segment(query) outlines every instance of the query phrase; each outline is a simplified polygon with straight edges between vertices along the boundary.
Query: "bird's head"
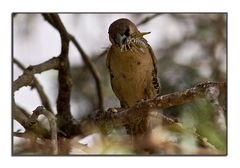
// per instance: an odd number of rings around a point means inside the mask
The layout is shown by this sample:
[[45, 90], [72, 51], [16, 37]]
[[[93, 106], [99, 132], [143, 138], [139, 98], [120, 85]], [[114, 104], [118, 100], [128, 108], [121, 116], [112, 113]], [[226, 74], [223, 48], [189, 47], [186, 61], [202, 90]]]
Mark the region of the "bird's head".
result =
[[126, 51], [134, 49], [132, 48], [137, 48], [137, 49], [141, 48], [146, 45], [145, 44], [146, 40], [142, 37], [145, 35], [151, 33], [149, 32], [141, 32], [137, 29], [136, 25], [129, 20], [125, 18], [123, 18], [115, 21], [110, 25], [109, 30], [109, 38], [111, 42], [113, 45], [117, 45], [121, 50], [122, 51]]

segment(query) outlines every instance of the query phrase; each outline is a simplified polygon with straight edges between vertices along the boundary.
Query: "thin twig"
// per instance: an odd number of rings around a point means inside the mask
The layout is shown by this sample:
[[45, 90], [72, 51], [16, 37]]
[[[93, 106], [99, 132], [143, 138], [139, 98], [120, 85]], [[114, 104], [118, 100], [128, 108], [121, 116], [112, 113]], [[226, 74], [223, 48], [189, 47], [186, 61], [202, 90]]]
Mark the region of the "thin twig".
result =
[[23, 108], [16, 104], [15, 104], [18, 109], [28, 118], [31, 116], [29, 112], [28, 112]]
[[16, 137], [25, 138], [29, 138], [29, 135], [26, 133], [17, 132], [13, 132], [13, 136]]
[[53, 69], [57, 69], [59, 67], [60, 63], [59, 58], [55, 57], [54, 57], [49, 60], [37, 65], [31, 66], [30, 66], [26, 69], [25, 69], [23, 74], [16, 79], [13, 83], [13, 92], [17, 91], [19, 89], [24, 86], [28, 86], [32, 85], [34, 78], [34, 74], [40, 73], [45, 71]]
[[148, 22], [161, 15], [163, 15], [163, 13], [156, 13], [158, 14], [154, 14], [150, 16], [145, 18], [136, 25], [139, 26], [140, 26], [147, 23]]
[[103, 49], [103, 51], [97, 55], [93, 56], [94, 57], [90, 60], [93, 62], [96, 62], [97, 61], [101, 58], [106, 55], [109, 49], [109, 47], [106, 47], [106, 49]]
[[[53, 112], [52, 108], [51, 107], [49, 100], [44, 90], [43, 89], [42, 85], [41, 85], [35, 76], [33, 76], [33, 82], [32, 86], [36, 88], [37, 91], [43, 106], [48, 110], [52, 112]], [[21, 69], [24, 71], [26, 68], [20, 61], [15, 58], [13, 58], [13, 62]]]
[[80, 54], [81, 55], [84, 62], [89, 69], [95, 81], [96, 85], [97, 94], [98, 98], [98, 109], [103, 110], [103, 93], [100, 80], [100, 76], [94, 65], [90, 60], [89, 58], [80, 45], [75, 38], [75, 37], [70, 34], [69, 35], [70, 40], [71, 40], [78, 50]]
[[26, 68], [20, 61], [13, 57], [13, 63], [15, 63], [20, 69], [24, 71]]
[[28, 128], [26, 125], [27, 122], [29, 118], [25, 113], [21, 111], [21, 108], [20, 110], [14, 102], [12, 106], [13, 118], [17, 121], [26, 129]]
[[31, 116], [30, 120], [35, 121], [37, 121], [38, 116], [42, 114], [42, 115], [46, 116], [47, 120], [48, 119], [50, 127], [51, 133], [51, 137], [53, 150], [53, 154], [56, 155], [58, 154], [58, 148], [57, 131], [57, 120], [54, 114], [53, 115], [50, 111], [46, 110], [43, 106], [38, 106], [33, 112], [32, 116]]

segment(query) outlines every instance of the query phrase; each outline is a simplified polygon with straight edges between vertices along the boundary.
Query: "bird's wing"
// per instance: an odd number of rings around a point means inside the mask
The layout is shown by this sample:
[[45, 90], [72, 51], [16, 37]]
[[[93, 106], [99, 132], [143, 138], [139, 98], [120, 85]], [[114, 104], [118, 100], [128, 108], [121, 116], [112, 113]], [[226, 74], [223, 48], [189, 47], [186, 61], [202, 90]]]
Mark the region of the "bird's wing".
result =
[[111, 47], [108, 51], [106, 61], [106, 65], [109, 70], [110, 71], [111, 71], [110, 66], [110, 57], [111, 59], [110, 53]]
[[147, 43], [147, 45], [149, 49], [151, 56], [151, 57], [153, 61], [154, 68], [156, 71], [157, 73], [157, 69], [156, 65], [157, 61], [153, 51], [150, 45]]
[[153, 51], [150, 45], [147, 43], [150, 54], [153, 62], [154, 70], [152, 76], [153, 74], [153, 83], [154, 87], [157, 91], [158, 94], [160, 94], [161, 85], [160, 84], [157, 74], [157, 61]]

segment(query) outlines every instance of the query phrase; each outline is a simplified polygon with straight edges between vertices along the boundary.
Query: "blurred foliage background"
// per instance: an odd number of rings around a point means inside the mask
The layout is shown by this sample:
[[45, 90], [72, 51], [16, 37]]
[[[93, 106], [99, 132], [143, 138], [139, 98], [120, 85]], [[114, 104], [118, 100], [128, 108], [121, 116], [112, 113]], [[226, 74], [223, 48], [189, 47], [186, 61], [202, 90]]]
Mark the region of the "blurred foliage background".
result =
[[[200, 82], [207, 81], [226, 81], [227, 59], [227, 15], [223, 13], [213, 14], [209, 14], [203, 13], [199, 14], [165, 13], [161, 14], [147, 13], [115, 14], [59, 14], [68, 31], [74, 35], [80, 44], [96, 66], [101, 78], [104, 96], [104, 104], [106, 109], [112, 107], [119, 107], [119, 103], [111, 88], [108, 71], [105, 64], [106, 56], [106, 51], [110, 44], [108, 37], [108, 27], [114, 20], [124, 17], [129, 19], [137, 24], [146, 18], [153, 16], [153, 18], [138, 26], [140, 31], [151, 31], [151, 34], [145, 37], [153, 48], [157, 61], [158, 75], [160, 79], [162, 88], [161, 93], [162, 95], [189, 88]], [[13, 56], [27, 66], [40, 63], [56, 55], [60, 52], [60, 39], [57, 33], [51, 26], [47, 24], [39, 14], [17, 14], [13, 19]], [[163, 110], [165, 114], [170, 117], [177, 118], [187, 127], [196, 127], [199, 133], [205, 137], [223, 153], [226, 153], [226, 135], [213, 123], [214, 113], [212, 107], [205, 99], [200, 99], [191, 103]], [[70, 53], [69, 55], [73, 80], [73, 84], [71, 102], [71, 107], [74, 117], [78, 120], [97, 109], [97, 98], [94, 80], [86, 66], [82, 62], [81, 57], [72, 44], [70, 46]], [[55, 71], [49, 71], [37, 76], [49, 95], [50, 101], [56, 112], [57, 79], [57, 75]], [[17, 103], [30, 112], [40, 104], [35, 92], [26, 86], [14, 95]], [[227, 93], [221, 94], [221, 104], [227, 112]], [[14, 81], [22, 72], [15, 65], [13, 75]], [[14, 130], [24, 129], [14, 121]]]

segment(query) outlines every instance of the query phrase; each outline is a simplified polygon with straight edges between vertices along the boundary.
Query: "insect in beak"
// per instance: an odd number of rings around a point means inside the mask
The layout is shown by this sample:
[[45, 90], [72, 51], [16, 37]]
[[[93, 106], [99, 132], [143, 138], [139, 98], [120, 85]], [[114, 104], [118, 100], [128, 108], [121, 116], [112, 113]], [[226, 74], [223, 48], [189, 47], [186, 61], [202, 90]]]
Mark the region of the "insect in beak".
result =
[[122, 35], [118, 33], [116, 39], [115, 39], [117, 44], [119, 44], [120, 48], [122, 47], [127, 38], [127, 36], [126, 35]]

